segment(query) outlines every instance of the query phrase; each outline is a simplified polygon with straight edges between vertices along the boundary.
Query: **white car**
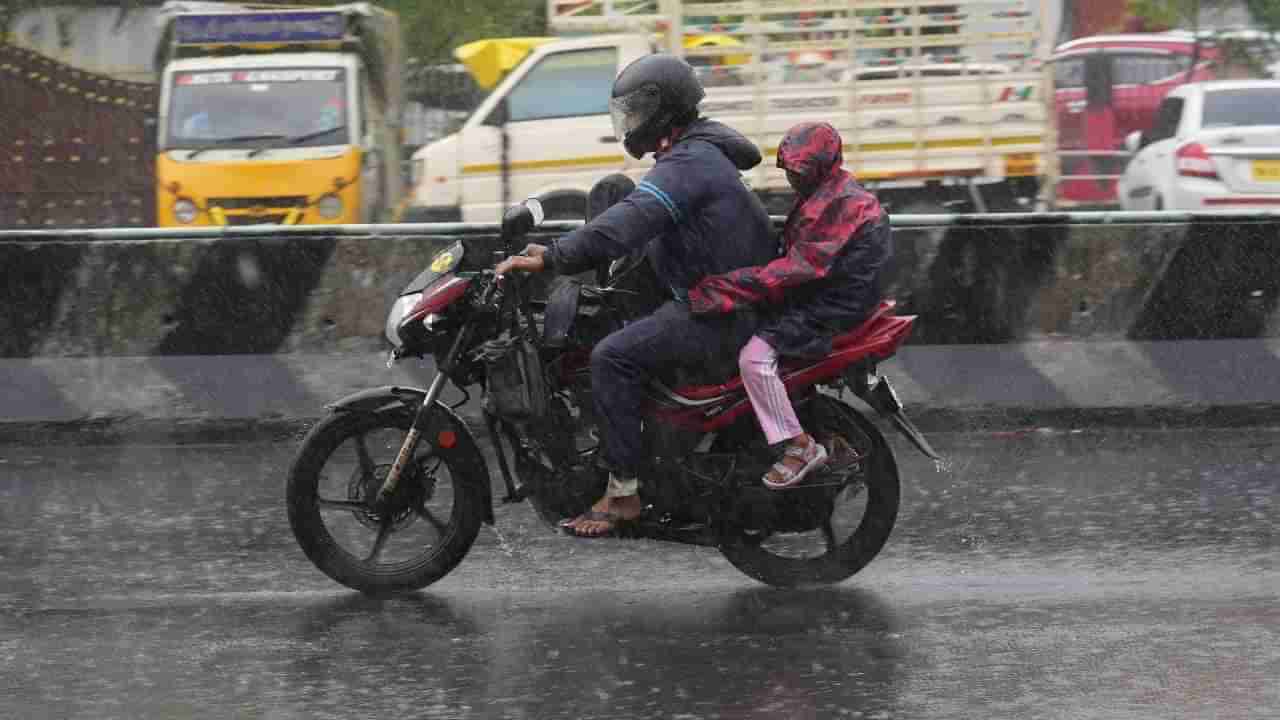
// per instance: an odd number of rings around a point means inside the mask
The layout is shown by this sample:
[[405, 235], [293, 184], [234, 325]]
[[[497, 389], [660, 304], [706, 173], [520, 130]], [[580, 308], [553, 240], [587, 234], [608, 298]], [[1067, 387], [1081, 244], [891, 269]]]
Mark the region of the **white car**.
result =
[[1132, 156], [1119, 181], [1118, 190], [1124, 210], [1169, 210], [1280, 208], [1280, 80], [1236, 80], [1186, 84], [1173, 89], [1158, 108], [1151, 130], [1131, 133], [1124, 142]]

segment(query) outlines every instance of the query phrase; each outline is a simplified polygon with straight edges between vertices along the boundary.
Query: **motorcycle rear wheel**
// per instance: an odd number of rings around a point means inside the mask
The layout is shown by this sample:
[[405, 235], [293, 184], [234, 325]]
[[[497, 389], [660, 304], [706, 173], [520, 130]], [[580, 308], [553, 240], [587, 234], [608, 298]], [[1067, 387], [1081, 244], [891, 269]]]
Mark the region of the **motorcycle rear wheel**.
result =
[[[858, 471], [850, 476], [849, 484], [837, 495], [832, 509], [839, 511], [842, 500], [859, 503], [861, 517], [856, 527], [843, 539], [834, 531], [833, 512], [815, 533], [823, 550], [800, 557], [781, 551], [793, 534], [734, 531], [724, 536], [719, 549], [729, 562], [748, 576], [770, 585], [780, 587], [835, 584], [847, 579], [865, 567], [883, 548], [895, 524], [900, 500], [900, 480], [892, 451], [879, 429], [860, 413], [837, 399], [819, 395], [798, 410], [803, 427], [831, 451], [834, 446], [855, 449], [861, 454]], [[840, 476], [829, 471], [805, 483], [831, 482]], [[807, 540], [800, 534], [795, 534], [796, 540]], [[832, 462], [839, 460], [834, 452]]]
[[482, 455], [463, 427], [455, 429], [456, 444], [446, 450], [423, 442], [402, 475], [391, 504], [381, 509], [371, 502], [385, 478], [412, 423], [412, 414], [405, 409], [375, 413], [336, 412], [314, 427], [307, 436], [289, 470], [286, 491], [289, 521], [294, 535], [307, 557], [326, 575], [345, 586], [371, 595], [415, 591], [444, 577], [462, 560], [478, 535], [485, 506], [483, 489], [488, 481]]

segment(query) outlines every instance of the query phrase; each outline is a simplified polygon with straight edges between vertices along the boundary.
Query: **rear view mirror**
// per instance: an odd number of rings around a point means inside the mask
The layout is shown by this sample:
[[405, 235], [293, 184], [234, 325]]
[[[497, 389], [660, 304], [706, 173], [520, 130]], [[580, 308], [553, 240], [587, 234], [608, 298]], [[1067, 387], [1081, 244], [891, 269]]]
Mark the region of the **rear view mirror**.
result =
[[545, 213], [541, 202], [536, 198], [529, 198], [523, 202], [508, 209], [502, 220], [501, 231], [503, 238], [509, 243], [524, 235], [542, 223], [545, 218]]

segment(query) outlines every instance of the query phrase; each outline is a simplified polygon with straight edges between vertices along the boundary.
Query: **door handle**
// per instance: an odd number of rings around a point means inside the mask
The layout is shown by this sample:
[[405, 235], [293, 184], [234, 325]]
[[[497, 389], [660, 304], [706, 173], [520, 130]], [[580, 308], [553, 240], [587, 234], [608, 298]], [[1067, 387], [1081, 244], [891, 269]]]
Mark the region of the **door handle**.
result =
[[602, 136], [599, 138], [599, 142], [604, 143], [615, 143], [619, 140], [614, 136], [610, 135], [608, 136]]

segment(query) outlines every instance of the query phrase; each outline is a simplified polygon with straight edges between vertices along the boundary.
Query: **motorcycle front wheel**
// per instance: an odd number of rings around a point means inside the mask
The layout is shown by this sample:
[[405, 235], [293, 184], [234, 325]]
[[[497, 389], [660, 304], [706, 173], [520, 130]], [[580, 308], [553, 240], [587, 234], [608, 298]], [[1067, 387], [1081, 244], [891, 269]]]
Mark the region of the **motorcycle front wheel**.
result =
[[838, 584], [864, 568], [883, 548], [895, 524], [900, 500], [900, 482], [893, 452], [879, 429], [859, 412], [833, 397], [818, 395], [797, 410], [802, 424], [829, 451], [829, 462], [820, 475], [806, 479], [802, 485], [790, 490], [759, 490], [763, 493], [776, 493], [776, 503], [791, 502], [781, 493], [832, 493], [817, 505], [822, 514], [812, 526], [766, 531], [734, 530], [721, 539], [720, 552], [740, 571], [767, 584], [780, 587]]
[[405, 469], [395, 492], [387, 503], [374, 502], [412, 424], [412, 415], [406, 408], [374, 413], [336, 412], [310, 430], [289, 470], [286, 491], [290, 527], [305, 554], [321, 571], [339, 583], [370, 595], [418, 590], [442, 578], [461, 561], [478, 535], [485, 507], [483, 489], [488, 481], [482, 456], [461, 422], [450, 416], [459, 427], [453, 430], [452, 448], [435, 447], [436, 443], [423, 442]]

